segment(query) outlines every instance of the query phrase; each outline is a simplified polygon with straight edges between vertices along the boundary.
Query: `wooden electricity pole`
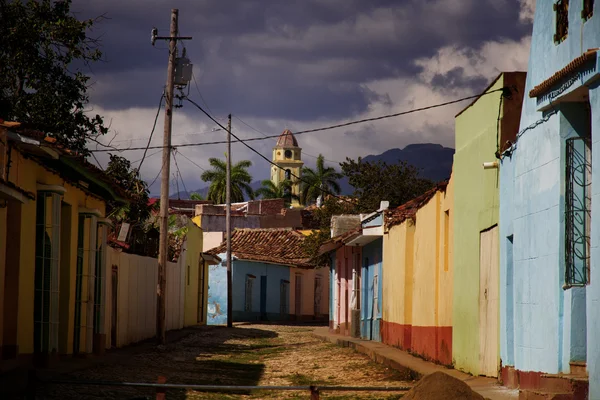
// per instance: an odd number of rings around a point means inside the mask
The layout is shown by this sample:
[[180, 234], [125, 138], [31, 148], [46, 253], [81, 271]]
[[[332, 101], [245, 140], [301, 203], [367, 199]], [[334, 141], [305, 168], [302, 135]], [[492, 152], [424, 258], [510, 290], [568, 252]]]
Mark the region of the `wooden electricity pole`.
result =
[[158, 39], [169, 41], [169, 55], [166, 86], [165, 97], [165, 110], [161, 186], [160, 203], [160, 213], [159, 217], [160, 223], [159, 251], [158, 262], [157, 307], [157, 321], [156, 325], [157, 333], [157, 339], [159, 344], [166, 344], [166, 326], [165, 322], [166, 310], [166, 269], [168, 254], [168, 227], [170, 160], [172, 120], [174, 92], [176, 54], [177, 50], [177, 40], [188, 40], [192, 37], [177, 37], [178, 27], [178, 9], [171, 9], [170, 37], [160, 37], [156, 36], [157, 31], [153, 28], [152, 35], [152, 45]]
[[227, 149], [226, 172], [226, 254], [227, 284], [227, 327], [232, 328], [232, 269], [231, 262], [232, 258], [231, 249], [231, 114], [228, 115], [227, 136]]

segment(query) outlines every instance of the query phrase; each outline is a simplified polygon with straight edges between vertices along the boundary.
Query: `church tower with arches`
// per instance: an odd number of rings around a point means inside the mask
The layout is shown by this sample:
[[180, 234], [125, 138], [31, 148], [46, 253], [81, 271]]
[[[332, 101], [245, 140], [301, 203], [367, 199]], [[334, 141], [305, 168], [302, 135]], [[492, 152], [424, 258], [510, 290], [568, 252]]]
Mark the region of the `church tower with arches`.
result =
[[[276, 185], [287, 179], [292, 182], [292, 194], [300, 197], [300, 181], [295, 177], [300, 177], [303, 164], [301, 154], [301, 150], [296, 139], [293, 134], [289, 129], [285, 129], [278, 139], [273, 151], [272, 161], [280, 167], [271, 166], [271, 181]], [[292, 207], [300, 207], [298, 200], [292, 200]]]

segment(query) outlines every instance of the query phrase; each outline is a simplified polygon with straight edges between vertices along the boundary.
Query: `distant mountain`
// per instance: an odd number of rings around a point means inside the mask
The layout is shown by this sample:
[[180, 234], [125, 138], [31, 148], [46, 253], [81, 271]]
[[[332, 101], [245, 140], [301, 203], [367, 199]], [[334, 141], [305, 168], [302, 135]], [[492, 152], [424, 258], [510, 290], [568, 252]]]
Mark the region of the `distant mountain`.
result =
[[[381, 154], [377, 155], [368, 155], [361, 160], [371, 162], [380, 160], [389, 164], [395, 164], [400, 161], [404, 161], [416, 167], [421, 170], [421, 176], [436, 182], [450, 178], [453, 160], [454, 149], [445, 147], [438, 144], [425, 143], [421, 144], [411, 144], [402, 149], [397, 148], [388, 150]], [[348, 179], [345, 177], [340, 180], [341, 194], [346, 195], [353, 194], [354, 188], [348, 183]], [[172, 198], [180, 198], [185, 199], [189, 198], [189, 194], [183, 191], [169, 196]], [[205, 199], [208, 192], [208, 186], [205, 186], [189, 193], [195, 192], [201, 194]], [[261, 181], [253, 181], [250, 185], [254, 191], [261, 187]], [[338, 171], [340, 166], [335, 166]]]
[[[381, 154], [377, 155], [368, 155], [361, 160], [371, 162], [380, 160], [389, 164], [395, 164], [402, 160], [421, 170], [421, 177], [433, 180], [435, 182], [447, 179], [450, 177], [453, 161], [454, 149], [448, 148], [438, 144], [426, 143], [421, 144], [411, 144], [402, 149], [397, 148], [388, 150]], [[354, 189], [348, 182], [348, 178], [344, 177], [340, 182], [340, 186], [344, 195], [348, 195], [353, 193]]]

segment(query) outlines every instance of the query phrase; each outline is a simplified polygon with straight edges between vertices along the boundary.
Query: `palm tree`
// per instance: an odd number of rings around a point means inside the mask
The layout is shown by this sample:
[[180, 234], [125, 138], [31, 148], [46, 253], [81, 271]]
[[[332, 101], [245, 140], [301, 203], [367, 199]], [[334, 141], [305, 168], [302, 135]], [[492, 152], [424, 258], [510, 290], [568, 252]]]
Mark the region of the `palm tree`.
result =
[[294, 200], [299, 200], [299, 196], [292, 193], [292, 182], [289, 180], [284, 180], [280, 182], [276, 185], [270, 180], [263, 180], [261, 183], [262, 187], [255, 191], [255, 194], [262, 196], [263, 199], [276, 199], [280, 198], [284, 199], [287, 207]]
[[190, 200], [193, 200], [200, 201], [204, 200], [203, 196], [200, 194], [196, 192], [194, 192], [190, 194]]
[[332, 167], [325, 167], [323, 155], [319, 154], [316, 165], [316, 169], [314, 170], [308, 167], [302, 167], [302, 197], [305, 204], [309, 203], [317, 199], [319, 195], [323, 194], [322, 191], [332, 192], [335, 194], [339, 194], [341, 190], [337, 180], [342, 178], [343, 174], [339, 173]]
[[[213, 169], [202, 172], [201, 179], [206, 182], [211, 182], [209, 188], [207, 198], [217, 204], [222, 204], [226, 202], [226, 161], [215, 158], [210, 158], [209, 162]], [[254, 193], [250, 185], [252, 181], [252, 177], [247, 170], [252, 164], [250, 160], [243, 160], [231, 166], [231, 202], [244, 202], [244, 192], [250, 199], [254, 199]]]

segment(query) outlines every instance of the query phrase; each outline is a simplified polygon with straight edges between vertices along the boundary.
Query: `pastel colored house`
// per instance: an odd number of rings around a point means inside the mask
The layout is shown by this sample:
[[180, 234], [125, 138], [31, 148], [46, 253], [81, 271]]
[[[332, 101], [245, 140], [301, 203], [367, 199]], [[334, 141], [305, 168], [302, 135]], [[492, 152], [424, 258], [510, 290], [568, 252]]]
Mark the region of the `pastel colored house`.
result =
[[[245, 321], [322, 320], [328, 318], [328, 294], [329, 282], [327, 269], [316, 269], [302, 248], [305, 234], [291, 229], [235, 229], [232, 235], [232, 301], [233, 321]], [[209, 270], [208, 309], [208, 325], [226, 323], [227, 315], [227, 303], [225, 251], [227, 245], [223, 243], [219, 246], [205, 253], [205, 257], [218, 256], [223, 260], [219, 265], [211, 266]]]
[[[544, 390], [548, 383], [562, 384], [566, 393], [585, 399], [585, 382], [589, 377], [589, 399], [600, 399], [600, 283], [600, 224], [592, 222], [600, 216], [600, 164], [591, 160], [600, 160], [600, 103], [598, 49], [600, 45], [600, 17], [594, 1], [560, 0], [556, 1], [538, 1], [534, 19], [531, 48], [519, 134], [516, 143], [503, 154], [500, 169], [500, 297], [501, 345], [502, 373], [505, 384], [522, 388]], [[564, 374], [579, 376], [577, 380], [565, 379]]]
[[452, 314], [453, 268], [452, 256], [453, 240], [452, 230], [453, 198], [453, 184], [452, 179], [448, 182], [442, 182], [422, 195], [397, 208], [386, 211], [385, 232], [383, 236], [383, 263], [382, 279], [383, 285], [382, 342], [418, 354], [424, 358], [441, 364], [450, 365], [452, 361]]
[[[507, 148], [506, 143], [515, 141], [519, 125], [526, 73], [522, 72], [509, 72], [499, 74], [477, 99], [455, 117], [455, 149], [453, 169], [454, 186], [454, 269], [452, 355], [454, 367], [476, 375], [498, 376], [500, 365], [500, 305], [499, 237], [498, 233], [500, 198], [498, 161], [495, 155]], [[492, 163], [494, 168], [484, 169], [484, 163]]]
[[[362, 267], [362, 248], [356, 245], [350, 246], [344, 243], [360, 234], [360, 215], [352, 216], [332, 216], [332, 235], [334, 235], [330, 240], [323, 244], [320, 250], [320, 254], [329, 254], [330, 260], [330, 283], [329, 327], [331, 332], [354, 337], [361, 337], [360, 298], [361, 286], [360, 279]], [[352, 223], [342, 230], [333, 229], [334, 224], [341, 219], [347, 219]], [[355, 225], [359, 225], [351, 229]]]
[[212, 257], [207, 260], [203, 256], [203, 233], [198, 224], [199, 217], [195, 217], [188, 221], [185, 241], [182, 253], [185, 264], [185, 281], [184, 326], [201, 325], [206, 325], [206, 312], [208, 301], [208, 284], [209, 264], [220, 262], [220, 259]]
[[2, 369], [32, 360], [45, 364], [55, 356], [77, 353], [102, 353], [107, 333], [105, 318], [107, 292], [106, 281], [108, 274], [106, 237], [110, 223], [104, 218], [107, 200], [127, 202], [126, 194], [100, 170], [85, 161], [54, 145], [54, 141], [41, 133], [25, 130], [12, 123], [2, 123], [0, 127], [0, 289], [0, 348]]

